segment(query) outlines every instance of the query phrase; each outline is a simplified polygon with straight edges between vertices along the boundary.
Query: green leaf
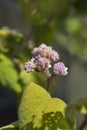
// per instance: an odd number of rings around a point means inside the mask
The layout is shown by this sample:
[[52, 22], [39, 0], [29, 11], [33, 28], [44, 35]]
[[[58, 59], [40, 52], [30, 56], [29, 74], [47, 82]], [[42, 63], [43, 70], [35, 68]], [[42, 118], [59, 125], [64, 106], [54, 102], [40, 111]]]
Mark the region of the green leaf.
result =
[[45, 86], [45, 82], [46, 78], [44, 74], [39, 72], [27, 73], [23, 70], [22, 72], [21, 70], [20, 77], [20, 78], [22, 82], [24, 85], [25, 86], [29, 86], [27, 85], [31, 82], [33, 82], [42, 86]]
[[62, 130], [66, 130], [64, 129], [70, 130], [69, 126], [68, 125], [67, 120], [65, 118], [64, 109], [65, 111], [66, 104], [61, 100], [57, 98], [51, 98], [51, 99], [46, 102], [46, 103], [41, 105], [38, 110], [37, 109], [36, 115], [33, 116], [32, 121], [25, 125], [22, 129], [27, 130], [49, 130], [49, 128], [53, 130], [58, 130], [56, 129]]
[[76, 128], [76, 123], [75, 119], [74, 114], [75, 109], [79, 111], [79, 112], [83, 114], [87, 114], [87, 98], [82, 98], [78, 100], [72, 104], [71, 103], [68, 107], [67, 105], [66, 112], [66, 116], [68, 123], [71, 129], [72, 127], [73, 129], [72, 130]]
[[35, 77], [34, 73], [26, 73], [23, 69], [20, 73], [20, 78], [22, 82], [25, 86], [29, 86], [27, 85], [31, 82], [36, 82], [36, 78], [38, 77]]
[[66, 119], [70, 128], [70, 130], [75, 130], [76, 128], [76, 121], [74, 115], [74, 110], [72, 106], [67, 106], [65, 111], [66, 117]]
[[34, 115], [35, 116], [37, 112], [37, 111], [41, 105], [46, 103], [51, 97], [50, 97], [49, 93], [46, 92], [45, 89], [44, 89], [41, 87], [33, 83], [29, 83], [31, 84], [29, 86], [25, 88], [21, 102], [18, 113], [19, 121], [19, 126], [20, 128], [24, 127], [27, 123], [31, 122]]
[[78, 99], [76, 102], [72, 104], [75, 109], [76, 109], [83, 114], [87, 114], [87, 98], [80, 98], [82, 99]]
[[[49, 130], [49, 128], [53, 130], [56, 130], [58, 127], [58, 122], [61, 118], [62, 120], [62, 114], [58, 112], [54, 113], [55, 112], [47, 112], [49, 113], [44, 113], [42, 117], [42, 121], [40, 123], [41, 125], [37, 127], [34, 126], [33, 121], [33, 120], [25, 126], [22, 128], [25, 130]], [[34, 118], [33, 117], [33, 119], [34, 119]]]
[[19, 122], [17, 121], [12, 123], [11, 124], [0, 128], [0, 130], [18, 130], [19, 124]]
[[66, 114], [65, 111], [67, 106], [65, 102], [58, 98], [51, 98], [51, 97], [47, 91], [41, 87], [31, 82], [29, 86], [25, 88], [21, 102], [20, 106], [19, 107], [18, 115], [19, 121], [19, 128], [25, 130], [40, 130], [44, 129], [45, 130], [49, 130], [49, 128], [53, 130], [57, 130], [58, 128], [62, 130], [66, 130], [64, 129], [70, 130], [74, 130], [76, 128], [75, 125], [75, 120], [73, 114], [72, 109], [66, 109], [70, 112], [66, 111], [70, 114]]
[[0, 83], [1, 85], [9, 88], [15, 91], [16, 92], [21, 92], [21, 87], [19, 83], [18, 82], [18, 78], [19, 80], [18, 74], [14, 66], [14, 65], [10, 59], [4, 55], [5, 54], [0, 53]]
[[[56, 122], [56, 120], [59, 121], [61, 117], [63, 117], [65, 115], [65, 111], [66, 105], [61, 99], [57, 98], [52, 98], [45, 103], [47, 104], [42, 104], [40, 108], [39, 106], [39, 108], [36, 115], [33, 120], [34, 125], [34, 129], [36, 127], [42, 127], [44, 121], [44, 124], [46, 122], [49, 127], [49, 118], [53, 119], [52, 120], [51, 125], [55, 126], [54, 125], [55, 122], [55, 125], [58, 126], [58, 122]], [[53, 122], [54, 118], [55, 120], [54, 124]], [[46, 115], [46, 119], [45, 117]]]

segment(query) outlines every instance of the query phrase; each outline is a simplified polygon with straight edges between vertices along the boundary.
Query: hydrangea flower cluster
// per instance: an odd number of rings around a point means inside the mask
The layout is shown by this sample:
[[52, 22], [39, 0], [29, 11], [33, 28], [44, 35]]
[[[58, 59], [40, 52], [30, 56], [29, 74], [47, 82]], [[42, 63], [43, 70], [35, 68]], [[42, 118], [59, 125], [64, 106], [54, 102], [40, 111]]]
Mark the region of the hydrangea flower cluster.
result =
[[[24, 69], [28, 72], [38, 71], [43, 72], [45, 73], [47, 77], [50, 77], [52, 75], [67, 75], [68, 71], [67, 73], [68, 68], [66, 67], [65, 66], [63, 62], [59, 62], [59, 55], [56, 51], [51, 48], [53, 47], [48, 46], [43, 43], [37, 48], [37, 47], [33, 49], [32, 53], [33, 55], [34, 56], [30, 59], [32, 60], [30, 60], [24, 64]], [[51, 75], [50, 69], [51, 67], [53, 71]], [[56, 62], [58, 63], [54, 63], [53, 67], [52, 64], [51, 66], [52, 62]]]

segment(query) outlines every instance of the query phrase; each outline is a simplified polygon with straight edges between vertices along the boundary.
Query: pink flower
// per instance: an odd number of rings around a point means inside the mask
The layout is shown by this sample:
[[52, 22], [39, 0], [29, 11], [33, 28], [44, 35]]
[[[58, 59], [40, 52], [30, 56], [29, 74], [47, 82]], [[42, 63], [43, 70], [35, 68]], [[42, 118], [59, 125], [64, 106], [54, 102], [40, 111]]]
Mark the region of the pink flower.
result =
[[54, 61], [58, 61], [59, 60], [59, 56], [57, 52], [54, 50], [52, 50], [51, 55], [51, 59]]
[[56, 75], [67, 75], [68, 74], [67, 70], [68, 70], [67, 66], [66, 68], [63, 62], [57, 62], [59, 63], [55, 63], [53, 67], [53, 73]]
[[35, 57], [36, 70], [43, 71], [44, 71], [49, 68], [50, 64], [50, 60], [44, 57], [42, 57], [39, 55]]
[[[61, 62], [55, 63], [55, 64], [51, 66], [52, 62], [58, 61], [59, 60], [59, 56], [57, 52], [56, 51], [51, 48], [53, 47], [48, 46], [43, 43], [38, 47], [34, 48], [32, 52], [33, 56], [33, 58], [29, 61], [24, 64], [24, 67], [25, 71], [29, 72], [38, 71], [45, 73], [47, 77], [50, 77], [52, 74], [57, 75], [66, 75], [68, 74], [67, 70], [68, 70], [67, 66], [66, 68], [63, 62]], [[52, 68], [51, 70], [48, 68]]]
[[48, 70], [51, 65], [50, 64], [50, 60], [49, 60], [46, 58], [42, 57], [39, 55], [37, 56], [34, 58], [33, 58], [29, 61], [24, 64], [24, 69], [28, 72], [38, 71], [45, 72], [46, 70], [47, 68]]
[[52, 47], [48, 46], [43, 43], [37, 48], [34, 48], [32, 52], [32, 54], [36, 56], [37, 55], [41, 55], [39, 56], [44, 57], [52, 61], [56, 61], [59, 60], [59, 56], [57, 52], [53, 50], [52, 51]]
[[36, 66], [34, 62], [34, 58], [32, 58], [32, 59], [24, 64], [24, 70], [28, 72], [32, 72], [36, 70], [35, 69]]

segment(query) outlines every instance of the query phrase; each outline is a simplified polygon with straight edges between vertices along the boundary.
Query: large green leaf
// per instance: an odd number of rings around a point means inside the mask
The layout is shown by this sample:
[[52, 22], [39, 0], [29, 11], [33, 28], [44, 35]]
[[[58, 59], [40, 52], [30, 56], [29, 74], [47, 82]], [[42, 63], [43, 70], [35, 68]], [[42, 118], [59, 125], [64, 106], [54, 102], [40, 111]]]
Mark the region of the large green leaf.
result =
[[0, 54], [0, 83], [1, 85], [9, 88], [17, 92], [20, 92], [21, 91], [21, 87], [19, 83], [18, 82], [18, 78], [19, 80], [18, 74], [11, 60], [3, 54], [1, 52]]
[[19, 124], [17, 120], [16, 122], [14, 122], [11, 124], [0, 128], [0, 130], [18, 130]]
[[51, 98], [51, 97], [47, 91], [43, 88], [39, 86], [32, 82], [29, 86], [25, 88], [21, 102], [20, 106], [19, 107], [18, 114], [18, 118], [19, 122], [15, 124], [14, 122], [13, 124], [0, 128], [0, 130], [5, 130], [5, 129], [9, 130], [13, 129], [15, 130], [19, 129], [24, 130], [50, 130], [48, 129], [57, 130], [75, 130], [75, 120], [73, 123], [74, 118], [72, 113], [72, 109], [66, 109], [69, 110], [70, 110], [70, 112], [68, 111], [68, 114], [65, 113], [66, 108], [70, 108], [71, 107], [67, 107], [66, 103], [60, 99], [58, 98]]
[[[56, 113], [52, 112], [48, 112], [50, 113], [44, 113], [42, 117], [42, 121], [39, 123], [42, 125], [35, 127], [34, 126], [33, 121], [29, 122], [28, 124], [24, 126], [22, 130], [49, 130], [49, 128], [53, 130], [57, 130], [58, 128], [58, 121], [62, 119], [62, 117], [63, 117], [61, 113], [57, 112]], [[65, 130], [63, 129], [61, 129], [61, 130]], [[68, 128], [67, 130], [69, 130]], [[65, 127], [64, 126], [64, 128], [65, 128]], [[60, 130], [60, 129], [59, 129], [59, 130]]]
[[40, 105], [39, 109], [36, 111], [36, 115], [34, 115], [31, 121], [22, 128], [24, 130], [49, 130], [49, 128], [53, 130], [55, 130], [59, 129], [63, 130], [68, 129], [66, 130], [71, 130], [65, 117], [65, 111], [64, 113], [66, 106], [66, 104], [61, 100], [57, 98], [53, 98], [49, 99], [45, 104]]
[[[35, 117], [34, 118], [33, 122], [34, 124], [34, 128], [37, 127], [42, 128], [44, 125], [44, 127], [48, 127], [49, 129], [50, 125], [53, 130], [54, 128], [58, 127], [58, 122], [63, 116], [64, 118], [65, 112], [66, 104], [61, 100], [57, 98], [52, 98], [45, 103], [47, 104], [42, 104], [42, 105], [38, 110]], [[54, 123], [53, 121], [54, 119]]]
[[18, 113], [19, 121], [19, 127], [21, 128], [25, 126], [27, 124], [32, 121], [33, 116], [35, 116], [37, 112], [37, 111], [42, 104], [44, 104], [51, 98], [48, 92], [47, 93], [44, 89], [37, 85], [33, 83], [29, 83], [31, 84], [29, 86], [25, 88], [21, 102]]
[[50, 127], [53, 130], [55, 130], [59, 128], [62, 130], [67, 129], [67, 130], [71, 130], [66, 119], [65, 114], [65, 109], [67, 105], [61, 99], [55, 98], [51, 98], [51, 97], [47, 91], [41, 87], [31, 82], [29, 86], [25, 88], [19, 109], [18, 115], [19, 119], [19, 128], [25, 130], [49, 130]]

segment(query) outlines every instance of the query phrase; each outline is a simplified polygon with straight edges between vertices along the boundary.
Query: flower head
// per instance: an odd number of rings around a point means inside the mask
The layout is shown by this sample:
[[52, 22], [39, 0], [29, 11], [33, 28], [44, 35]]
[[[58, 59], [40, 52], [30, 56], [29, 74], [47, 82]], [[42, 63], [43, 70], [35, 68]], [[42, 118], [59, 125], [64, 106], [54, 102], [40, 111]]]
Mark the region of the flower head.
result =
[[59, 56], [57, 52], [53, 50], [52, 49], [51, 47], [46, 45], [43, 43], [37, 48], [34, 48], [32, 52], [32, 54], [36, 56], [37, 55], [41, 55], [39, 56], [44, 57], [52, 61], [56, 61], [59, 60]]
[[59, 56], [57, 52], [54, 50], [52, 50], [51, 53], [51, 59], [54, 61], [58, 61], [59, 60]]
[[35, 57], [35, 61], [36, 69], [37, 70], [44, 72], [48, 67], [49, 69], [50, 64], [50, 60], [44, 57], [42, 57], [39, 55]]
[[67, 70], [68, 70], [67, 66], [66, 68], [63, 62], [57, 62], [59, 63], [55, 63], [53, 69], [53, 73], [56, 75], [67, 75], [68, 74]]
[[[38, 47], [34, 48], [32, 52], [33, 56], [33, 58], [29, 61], [25, 63], [24, 68], [27, 72], [38, 71], [45, 73], [47, 77], [49, 77], [53, 75], [67, 75], [68, 71], [67, 73], [68, 68], [66, 67], [65, 66], [63, 62], [59, 62], [54, 64], [54, 65], [55, 66], [51, 65], [51, 63], [59, 60], [59, 56], [57, 52], [56, 51], [51, 48], [53, 47], [48, 46], [43, 43]], [[51, 67], [52, 69], [50, 70], [49, 68]]]
[[46, 58], [42, 57], [39, 55], [37, 56], [34, 58], [33, 58], [29, 61], [24, 64], [24, 69], [28, 72], [38, 71], [45, 72], [47, 68], [48, 69], [51, 65], [50, 64], [50, 60], [49, 60]]
[[32, 72], [36, 70], [35, 69], [36, 66], [34, 62], [34, 58], [32, 58], [32, 59], [24, 64], [24, 70], [28, 72]]

